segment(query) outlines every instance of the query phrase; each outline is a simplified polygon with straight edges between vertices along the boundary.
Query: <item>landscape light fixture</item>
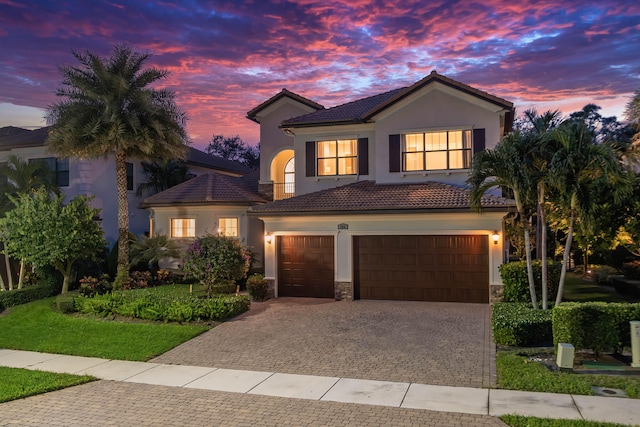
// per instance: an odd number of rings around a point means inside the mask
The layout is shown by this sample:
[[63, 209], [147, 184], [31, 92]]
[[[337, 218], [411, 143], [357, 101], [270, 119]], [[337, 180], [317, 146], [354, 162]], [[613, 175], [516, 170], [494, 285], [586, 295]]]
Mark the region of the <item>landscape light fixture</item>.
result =
[[495, 245], [497, 245], [499, 241], [500, 237], [500, 236], [497, 230], [494, 230], [491, 236], [492, 239]]

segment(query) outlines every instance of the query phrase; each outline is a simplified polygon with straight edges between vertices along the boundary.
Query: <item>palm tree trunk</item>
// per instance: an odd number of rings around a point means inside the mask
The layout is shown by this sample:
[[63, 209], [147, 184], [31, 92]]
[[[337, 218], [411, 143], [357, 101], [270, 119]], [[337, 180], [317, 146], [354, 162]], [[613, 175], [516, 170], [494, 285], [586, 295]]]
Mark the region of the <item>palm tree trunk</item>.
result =
[[541, 228], [540, 234], [541, 238], [537, 245], [540, 249], [542, 268], [541, 276], [542, 309], [544, 310], [548, 309], [548, 287], [547, 280], [548, 276], [547, 253], [547, 237], [546, 216], [544, 206], [545, 186], [539, 182], [538, 187], [538, 201], [539, 221], [539, 225]]
[[128, 209], [127, 179], [126, 162], [126, 157], [125, 153], [121, 151], [117, 151], [115, 155], [116, 171], [116, 178], [118, 202], [118, 257], [116, 281], [121, 284], [129, 277], [129, 225], [128, 218], [129, 214]]
[[529, 227], [526, 223], [524, 227], [525, 250], [527, 266], [527, 270], [529, 285], [531, 299], [532, 305], [534, 309], [538, 309], [538, 305], [533, 274], [531, 252], [530, 232]]
[[563, 256], [563, 260], [559, 282], [558, 287], [558, 291], [555, 304], [557, 305], [561, 303], [563, 295], [565, 278], [568, 264], [572, 241], [574, 224], [575, 220], [575, 210], [572, 209], [571, 214], [569, 231], [567, 237], [566, 244]]

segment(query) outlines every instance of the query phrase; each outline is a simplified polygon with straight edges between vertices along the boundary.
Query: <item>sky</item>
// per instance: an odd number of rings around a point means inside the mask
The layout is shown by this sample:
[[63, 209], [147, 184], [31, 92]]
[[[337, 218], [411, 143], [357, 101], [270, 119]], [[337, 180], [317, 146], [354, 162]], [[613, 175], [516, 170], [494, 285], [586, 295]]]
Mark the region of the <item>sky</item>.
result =
[[153, 54], [146, 64], [170, 70], [170, 76], [161, 83], [176, 92], [176, 103], [190, 117], [186, 128], [196, 148], [205, 148], [213, 134], [238, 135], [250, 145], [259, 142], [259, 125], [247, 119], [245, 113], [285, 88], [328, 107], [415, 83], [433, 71], [513, 102], [520, 112], [532, 107], [542, 111], [559, 108], [566, 115], [592, 102], [602, 107], [601, 114], [622, 118], [626, 103], [640, 86], [640, 2], [629, 0], [546, 0], [526, 1], [478, 0], [334, 0], [175, 1], [167, 0], [66, 0], [44, 1], [0, 0], [0, 126], [43, 127], [46, 108], [56, 102], [56, 91], [60, 86], [59, 65], [78, 65], [71, 51], [108, 56], [116, 43], [130, 45], [135, 51]]

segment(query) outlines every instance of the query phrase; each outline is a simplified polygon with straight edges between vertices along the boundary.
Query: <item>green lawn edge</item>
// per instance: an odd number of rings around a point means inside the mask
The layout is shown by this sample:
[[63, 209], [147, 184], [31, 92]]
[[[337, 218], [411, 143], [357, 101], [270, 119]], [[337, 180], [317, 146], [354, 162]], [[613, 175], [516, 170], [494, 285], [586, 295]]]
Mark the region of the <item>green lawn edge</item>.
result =
[[61, 389], [86, 383], [97, 380], [96, 378], [87, 375], [81, 376], [77, 375], [56, 373], [18, 368], [0, 367], [0, 378], [2, 378], [2, 383], [0, 387], [0, 403], [11, 401]]
[[511, 427], [626, 427], [626, 425], [622, 424], [602, 422], [582, 420], [550, 419], [533, 417], [528, 417], [516, 415], [504, 415], [499, 418]]

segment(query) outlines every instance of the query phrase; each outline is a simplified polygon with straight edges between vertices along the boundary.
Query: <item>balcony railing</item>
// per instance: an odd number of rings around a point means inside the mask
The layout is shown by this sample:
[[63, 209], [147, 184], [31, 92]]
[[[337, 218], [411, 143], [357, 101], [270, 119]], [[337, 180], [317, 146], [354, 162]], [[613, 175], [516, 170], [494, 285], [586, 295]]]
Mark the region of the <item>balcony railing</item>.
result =
[[295, 187], [295, 183], [273, 183], [273, 200], [279, 200], [286, 199], [290, 198], [294, 196]]

